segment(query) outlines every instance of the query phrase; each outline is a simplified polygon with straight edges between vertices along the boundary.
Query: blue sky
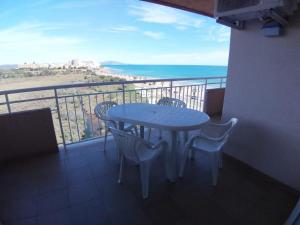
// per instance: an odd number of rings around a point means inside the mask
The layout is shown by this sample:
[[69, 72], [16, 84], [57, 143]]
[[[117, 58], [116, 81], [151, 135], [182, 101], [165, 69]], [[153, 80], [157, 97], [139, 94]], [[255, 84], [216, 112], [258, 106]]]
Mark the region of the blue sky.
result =
[[0, 7], [0, 64], [32, 62], [65, 62], [75, 58], [95, 61], [99, 62], [111, 60], [135, 64], [187, 64], [210, 65], [227, 65], [229, 48], [230, 29], [216, 23], [214, 19], [209, 18], [196, 14], [137, 0], [2, 0]]

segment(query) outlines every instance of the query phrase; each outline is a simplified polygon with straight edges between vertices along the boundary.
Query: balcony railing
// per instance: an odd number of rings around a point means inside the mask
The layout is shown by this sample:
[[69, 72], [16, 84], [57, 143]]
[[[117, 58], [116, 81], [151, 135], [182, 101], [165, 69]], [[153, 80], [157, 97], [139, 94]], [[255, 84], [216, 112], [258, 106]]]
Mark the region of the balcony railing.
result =
[[94, 114], [94, 108], [96, 104], [107, 100], [114, 101], [120, 104], [125, 103], [147, 103], [154, 104], [162, 97], [172, 97], [180, 99], [186, 103], [188, 108], [202, 111], [205, 97], [205, 90], [213, 88], [220, 88], [226, 86], [226, 77], [210, 77], [202, 78], [159, 79], [143, 80], [110, 82], [92, 83], [86, 83], [62, 85], [0, 91], [0, 114], [49, 107], [52, 112], [53, 121], [58, 142], [64, 146], [69, 144], [86, 140], [104, 135], [104, 123], [96, 118]]

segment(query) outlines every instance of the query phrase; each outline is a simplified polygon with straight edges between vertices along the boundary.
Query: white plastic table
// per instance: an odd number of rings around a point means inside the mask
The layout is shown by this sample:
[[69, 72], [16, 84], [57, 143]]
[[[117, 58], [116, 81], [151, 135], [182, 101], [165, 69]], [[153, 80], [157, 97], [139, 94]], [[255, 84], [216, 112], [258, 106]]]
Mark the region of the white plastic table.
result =
[[171, 136], [171, 143], [170, 147], [168, 151], [167, 164], [167, 178], [172, 182], [176, 181], [177, 175], [176, 157], [177, 143], [178, 132], [183, 131], [188, 131], [198, 129], [205, 123], [209, 120], [209, 116], [202, 112], [190, 109], [182, 108], [178, 108], [170, 106], [163, 106], [152, 104], [136, 103], [131, 104], [124, 104], [113, 107], [107, 111], [107, 115], [110, 119], [115, 121], [119, 121], [121, 129], [125, 122], [141, 126], [141, 135], [143, 138], [143, 127], [157, 128], [163, 130], [170, 132]]

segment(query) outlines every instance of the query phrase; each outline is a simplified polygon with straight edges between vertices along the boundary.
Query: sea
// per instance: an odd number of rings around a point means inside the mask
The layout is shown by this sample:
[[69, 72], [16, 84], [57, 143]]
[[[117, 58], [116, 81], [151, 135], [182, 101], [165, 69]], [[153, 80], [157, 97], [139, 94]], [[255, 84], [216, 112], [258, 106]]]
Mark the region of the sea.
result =
[[151, 78], [159, 78], [163, 79], [174, 78], [185, 78], [204, 77], [227, 76], [227, 66], [216, 66], [194, 65], [134, 65], [132, 64], [128, 65], [122, 64], [120, 65], [102, 65], [107, 68], [108, 68], [114, 72], [120, 74], [136, 76], [141, 76]]

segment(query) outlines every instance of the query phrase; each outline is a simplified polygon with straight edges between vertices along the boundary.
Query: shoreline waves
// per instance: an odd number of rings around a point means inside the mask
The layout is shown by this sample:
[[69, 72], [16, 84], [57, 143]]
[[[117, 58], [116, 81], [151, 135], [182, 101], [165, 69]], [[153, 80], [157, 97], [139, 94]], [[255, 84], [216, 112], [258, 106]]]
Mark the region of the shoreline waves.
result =
[[[227, 72], [227, 67], [223, 66], [200, 66], [172, 65], [104, 65], [95, 73], [98, 75], [109, 76], [127, 80], [130, 81], [144, 80], [161, 79], [181, 78], [194, 77], [209, 77], [226, 76]], [[137, 88], [154, 87], [164, 87], [164, 82], [156, 82], [150, 83], [141, 83], [135, 84]], [[195, 83], [195, 81], [178, 81], [175, 85], [186, 85]]]

